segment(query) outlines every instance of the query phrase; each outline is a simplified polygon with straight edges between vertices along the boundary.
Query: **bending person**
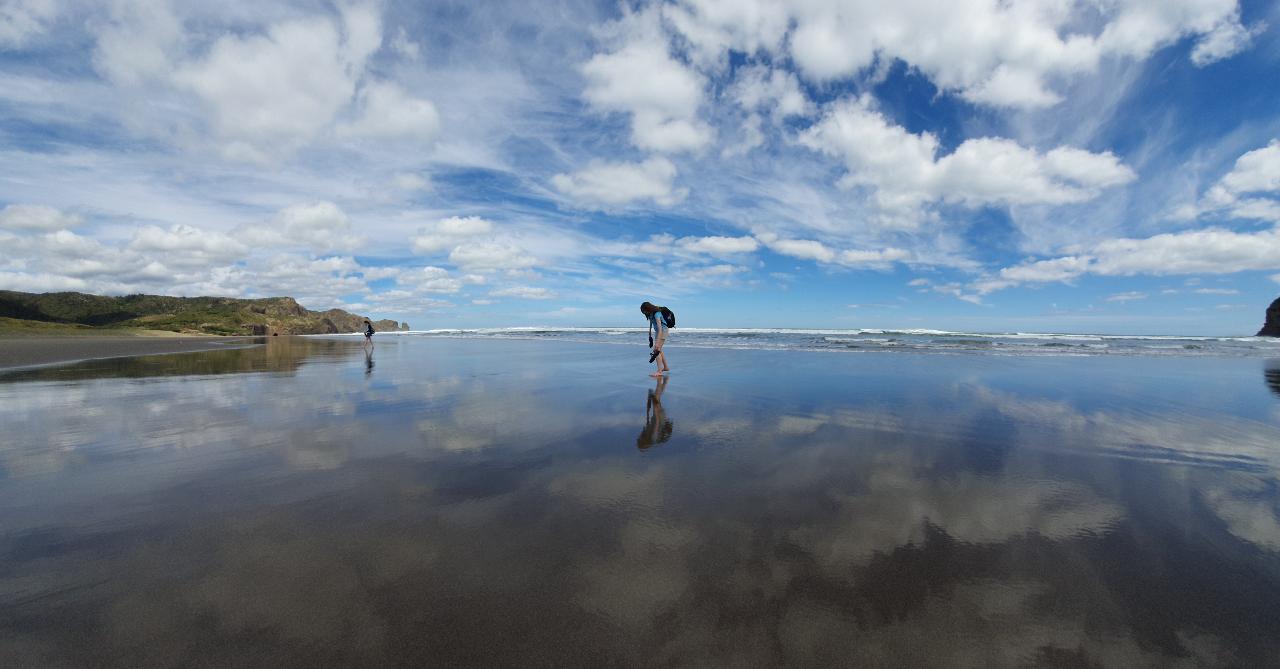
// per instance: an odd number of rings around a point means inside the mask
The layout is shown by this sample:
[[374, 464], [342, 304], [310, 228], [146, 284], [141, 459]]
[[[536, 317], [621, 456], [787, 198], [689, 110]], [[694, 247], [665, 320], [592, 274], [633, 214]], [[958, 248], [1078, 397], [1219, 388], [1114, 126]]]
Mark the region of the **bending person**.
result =
[[647, 319], [649, 324], [649, 344], [651, 349], [650, 362], [657, 362], [655, 372], [649, 375], [658, 378], [664, 373], [670, 371], [663, 349], [668, 332], [668, 327], [663, 315], [664, 307], [659, 307], [647, 301], [642, 303], [640, 309]]

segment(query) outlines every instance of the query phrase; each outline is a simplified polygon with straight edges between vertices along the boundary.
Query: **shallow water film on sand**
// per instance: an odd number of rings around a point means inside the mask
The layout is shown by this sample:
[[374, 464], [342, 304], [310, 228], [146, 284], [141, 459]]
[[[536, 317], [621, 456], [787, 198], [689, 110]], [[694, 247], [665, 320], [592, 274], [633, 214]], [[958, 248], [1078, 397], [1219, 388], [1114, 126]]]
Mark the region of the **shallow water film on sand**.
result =
[[1028, 666], [1276, 666], [1280, 651], [1280, 362], [1255, 357], [846, 355], [811, 352], [672, 348], [669, 380], [648, 379], [642, 338], [632, 347], [557, 341], [384, 337], [368, 355], [354, 339], [274, 339], [257, 348], [98, 361], [0, 374], [0, 666]]

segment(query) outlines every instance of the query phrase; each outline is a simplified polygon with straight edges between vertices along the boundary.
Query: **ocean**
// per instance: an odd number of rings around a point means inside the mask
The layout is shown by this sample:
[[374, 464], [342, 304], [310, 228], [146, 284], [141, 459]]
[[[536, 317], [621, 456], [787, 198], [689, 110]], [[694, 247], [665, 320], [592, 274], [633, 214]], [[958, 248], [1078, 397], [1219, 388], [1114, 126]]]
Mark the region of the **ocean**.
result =
[[[965, 354], [1082, 356], [1113, 355], [1280, 357], [1280, 338], [1233, 336], [1124, 335], [1042, 333], [980, 333], [922, 329], [881, 329], [675, 328], [667, 341], [670, 347], [821, 351], [860, 353], [909, 351]], [[645, 340], [645, 328], [607, 327], [506, 327], [502, 328], [449, 329], [384, 333], [398, 336], [481, 339], [548, 339], [587, 343], [634, 345]]]

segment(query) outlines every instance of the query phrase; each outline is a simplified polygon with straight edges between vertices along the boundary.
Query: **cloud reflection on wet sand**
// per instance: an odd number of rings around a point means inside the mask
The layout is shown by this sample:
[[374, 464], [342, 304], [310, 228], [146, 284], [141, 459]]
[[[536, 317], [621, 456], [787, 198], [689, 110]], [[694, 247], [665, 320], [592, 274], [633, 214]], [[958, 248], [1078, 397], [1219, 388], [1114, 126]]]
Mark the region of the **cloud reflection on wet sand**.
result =
[[[433, 342], [379, 349], [376, 369], [366, 378], [363, 354], [302, 347], [287, 372], [248, 369], [237, 375], [92, 378], [0, 384], [0, 419], [19, 427], [0, 442], [6, 477], [0, 485], [0, 659], [7, 667], [67, 664], [190, 665], [438, 664], [764, 666], [793, 665], [1015, 666], [1036, 663], [1166, 666], [1256, 665], [1276, 656], [1280, 627], [1271, 614], [1280, 597], [1274, 424], [1270, 405], [1242, 414], [1229, 397], [1191, 407], [1138, 399], [1115, 405], [1124, 371], [1086, 361], [1076, 372], [1097, 388], [1082, 396], [1034, 382], [1044, 361], [1013, 372], [969, 360], [933, 360], [927, 373], [896, 368], [891, 361], [784, 353], [808, 386], [765, 385], [742, 398], [734, 375], [692, 351], [661, 399], [676, 428], [661, 449], [635, 450], [651, 383], [627, 380], [629, 358], [602, 356], [589, 371], [561, 363], [566, 343]], [[1182, 381], [1184, 372], [1170, 368], [1152, 384]]]

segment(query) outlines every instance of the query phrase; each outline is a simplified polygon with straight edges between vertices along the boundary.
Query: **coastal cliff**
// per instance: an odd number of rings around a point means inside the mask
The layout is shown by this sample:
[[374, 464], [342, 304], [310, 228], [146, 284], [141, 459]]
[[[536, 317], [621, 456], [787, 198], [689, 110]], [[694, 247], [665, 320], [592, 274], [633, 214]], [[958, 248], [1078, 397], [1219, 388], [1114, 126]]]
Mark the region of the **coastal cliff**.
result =
[[1265, 322], [1262, 328], [1257, 334], [1257, 336], [1263, 336], [1280, 337], [1280, 298], [1278, 298], [1267, 308]]
[[[70, 292], [37, 294], [0, 290], [0, 317], [24, 322], [54, 324], [87, 329], [118, 329], [125, 328], [169, 331], [183, 333], [227, 335], [326, 334], [363, 331], [365, 317], [337, 309], [320, 312], [308, 310], [291, 297], [248, 299], [213, 297], [178, 297], [143, 295], [116, 297]], [[409, 330], [408, 324], [389, 320], [370, 320], [378, 331]]]

